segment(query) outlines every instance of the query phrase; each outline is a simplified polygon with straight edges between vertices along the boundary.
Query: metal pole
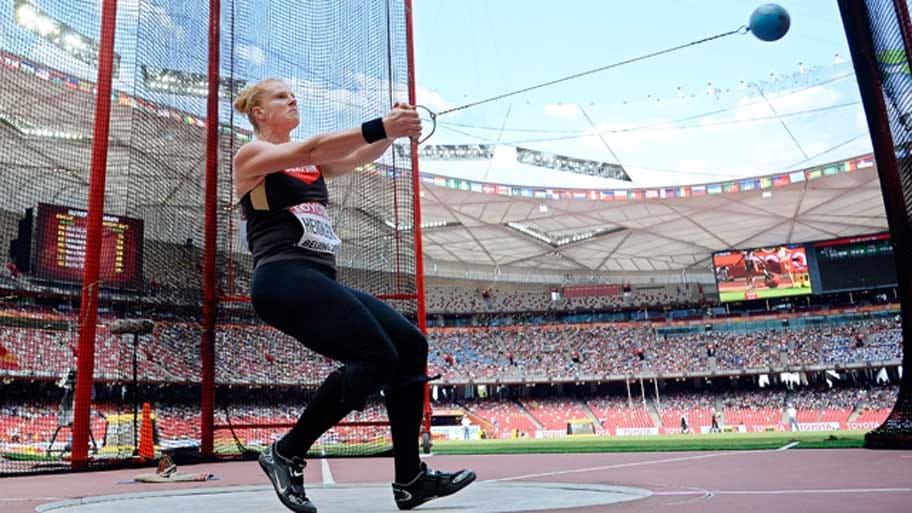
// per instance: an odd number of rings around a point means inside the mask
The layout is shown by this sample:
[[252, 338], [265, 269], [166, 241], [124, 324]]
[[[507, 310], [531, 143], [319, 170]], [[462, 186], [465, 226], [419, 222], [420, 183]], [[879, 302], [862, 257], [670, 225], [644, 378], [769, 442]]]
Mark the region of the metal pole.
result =
[[137, 352], [138, 334], [133, 334], [133, 347], [132, 362], [133, 384], [132, 390], [133, 410], [133, 455], [136, 456], [139, 454], [137, 429], [138, 405], [138, 395], [137, 372]]
[[200, 352], [201, 362], [201, 440], [200, 453], [208, 456], [213, 454], [214, 449], [215, 359], [214, 355], [215, 331], [218, 304], [216, 276], [217, 231], [218, 139], [219, 122], [218, 109], [220, 82], [219, 68], [220, 60], [220, 0], [209, 0], [209, 8], [208, 89], [206, 131], [205, 204], [203, 275], [203, 289], [202, 328]]
[[629, 382], [629, 378], [625, 378], [625, 382], [627, 390], [628, 400], [628, 407], [632, 409], [632, 399], [631, 390]]
[[112, 90], [112, 82], [117, 0], [104, 0], [102, 6], [97, 81], [97, 90], [87, 217], [86, 224], [86, 248], [79, 321], [79, 337], [77, 359], [77, 379], [75, 395], [71, 461], [71, 468], [76, 470], [88, 467], [88, 447], [90, 426], [90, 408], [94, 369], [97, 308], [102, 236], [102, 225], [105, 197], [105, 189]]

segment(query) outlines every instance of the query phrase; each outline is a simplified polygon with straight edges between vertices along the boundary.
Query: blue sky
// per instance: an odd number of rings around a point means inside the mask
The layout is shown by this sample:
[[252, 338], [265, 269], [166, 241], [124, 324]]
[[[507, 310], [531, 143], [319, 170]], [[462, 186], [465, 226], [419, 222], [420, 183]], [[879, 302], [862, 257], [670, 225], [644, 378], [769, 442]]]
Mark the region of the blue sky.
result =
[[[734, 35], [665, 55], [440, 117], [440, 127], [429, 144], [500, 142], [577, 157], [623, 164], [638, 185], [652, 185], [709, 182], [731, 177], [753, 176], [813, 165], [869, 152], [870, 144], [836, 0], [781, 1], [791, 14], [791, 30], [782, 40], [768, 44], [750, 35]], [[574, 0], [558, 3], [503, 0], [415, 0], [414, 5], [416, 79], [420, 102], [438, 111], [735, 29], [745, 23], [760, 2], [737, 0], [663, 0], [636, 2]], [[743, 83], [757, 83], [798, 141], [794, 142], [754, 87], [744, 87]]]

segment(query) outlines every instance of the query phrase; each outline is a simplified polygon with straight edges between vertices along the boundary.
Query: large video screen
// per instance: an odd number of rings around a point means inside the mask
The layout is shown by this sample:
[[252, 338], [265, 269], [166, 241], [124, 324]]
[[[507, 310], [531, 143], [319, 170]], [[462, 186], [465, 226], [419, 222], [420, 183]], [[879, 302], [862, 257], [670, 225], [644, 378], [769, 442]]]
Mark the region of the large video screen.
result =
[[813, 250], [819, 272], [819, 286], [817, 292], [824, 293], [871, 289], [897, 286], [896, 265], [890, 233], [882, 233], [816, 242], [809, 245]]
[[761, 299], [812, 294], [812, 289], [807, 254], [804, 246], [791, 244], [767, 248], [721, 252], [713, 254], [713, 266], [716, 278], [720, 301], [725, 302]]
[[[87, 211], [58, 205], [39, 204], [35, 224], [35, 245], [33, 271], [34, 277], [61, 282], [81, 283], [86, 260]], [[138, 290], [142, 288], [142, 262], [143, 220], [105, 215], [103, 219], [100, 268], [101, 287], [124, 288]]]

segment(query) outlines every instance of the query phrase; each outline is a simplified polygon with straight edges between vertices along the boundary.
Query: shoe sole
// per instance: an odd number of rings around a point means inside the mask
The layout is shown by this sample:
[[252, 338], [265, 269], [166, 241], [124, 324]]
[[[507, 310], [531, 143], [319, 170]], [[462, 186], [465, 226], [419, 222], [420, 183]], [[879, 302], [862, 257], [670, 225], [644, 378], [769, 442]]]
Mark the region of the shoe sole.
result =
[[316, 507], [305, 509], [300, 509], [288, 503], [280, 492], [278, 486], [266, 464], [258, 457], [258, 463], [262, 470], [270, 481], [273, 486], [275, 492], [281, 503], [287, 508], [298, 513], [317, 513]]
[[397, 502], [397, 507], [401, 510], [411, 510], [432, 500], [452, 495], [460, 491], [475, 481], [477, 477], [477, 475], [473, 473], [470, 477], [468, 477], [458, 485], [459, 487], [445, 495], [438, 495], [427, 497], [415, 504], [407, 506], [402, 506]]

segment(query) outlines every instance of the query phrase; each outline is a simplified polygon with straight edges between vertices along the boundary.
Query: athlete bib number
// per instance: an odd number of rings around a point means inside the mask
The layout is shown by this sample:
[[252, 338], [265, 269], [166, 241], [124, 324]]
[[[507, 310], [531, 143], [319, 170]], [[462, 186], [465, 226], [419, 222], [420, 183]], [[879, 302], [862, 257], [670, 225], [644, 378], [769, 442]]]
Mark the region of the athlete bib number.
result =
[[316, 252], [334, 254], [341, 241], [333, 231], [332, 224], [323, 205], [315, 202], [307, 202], [287, 208], [301, 223], [304, 232], [297, 246]]

